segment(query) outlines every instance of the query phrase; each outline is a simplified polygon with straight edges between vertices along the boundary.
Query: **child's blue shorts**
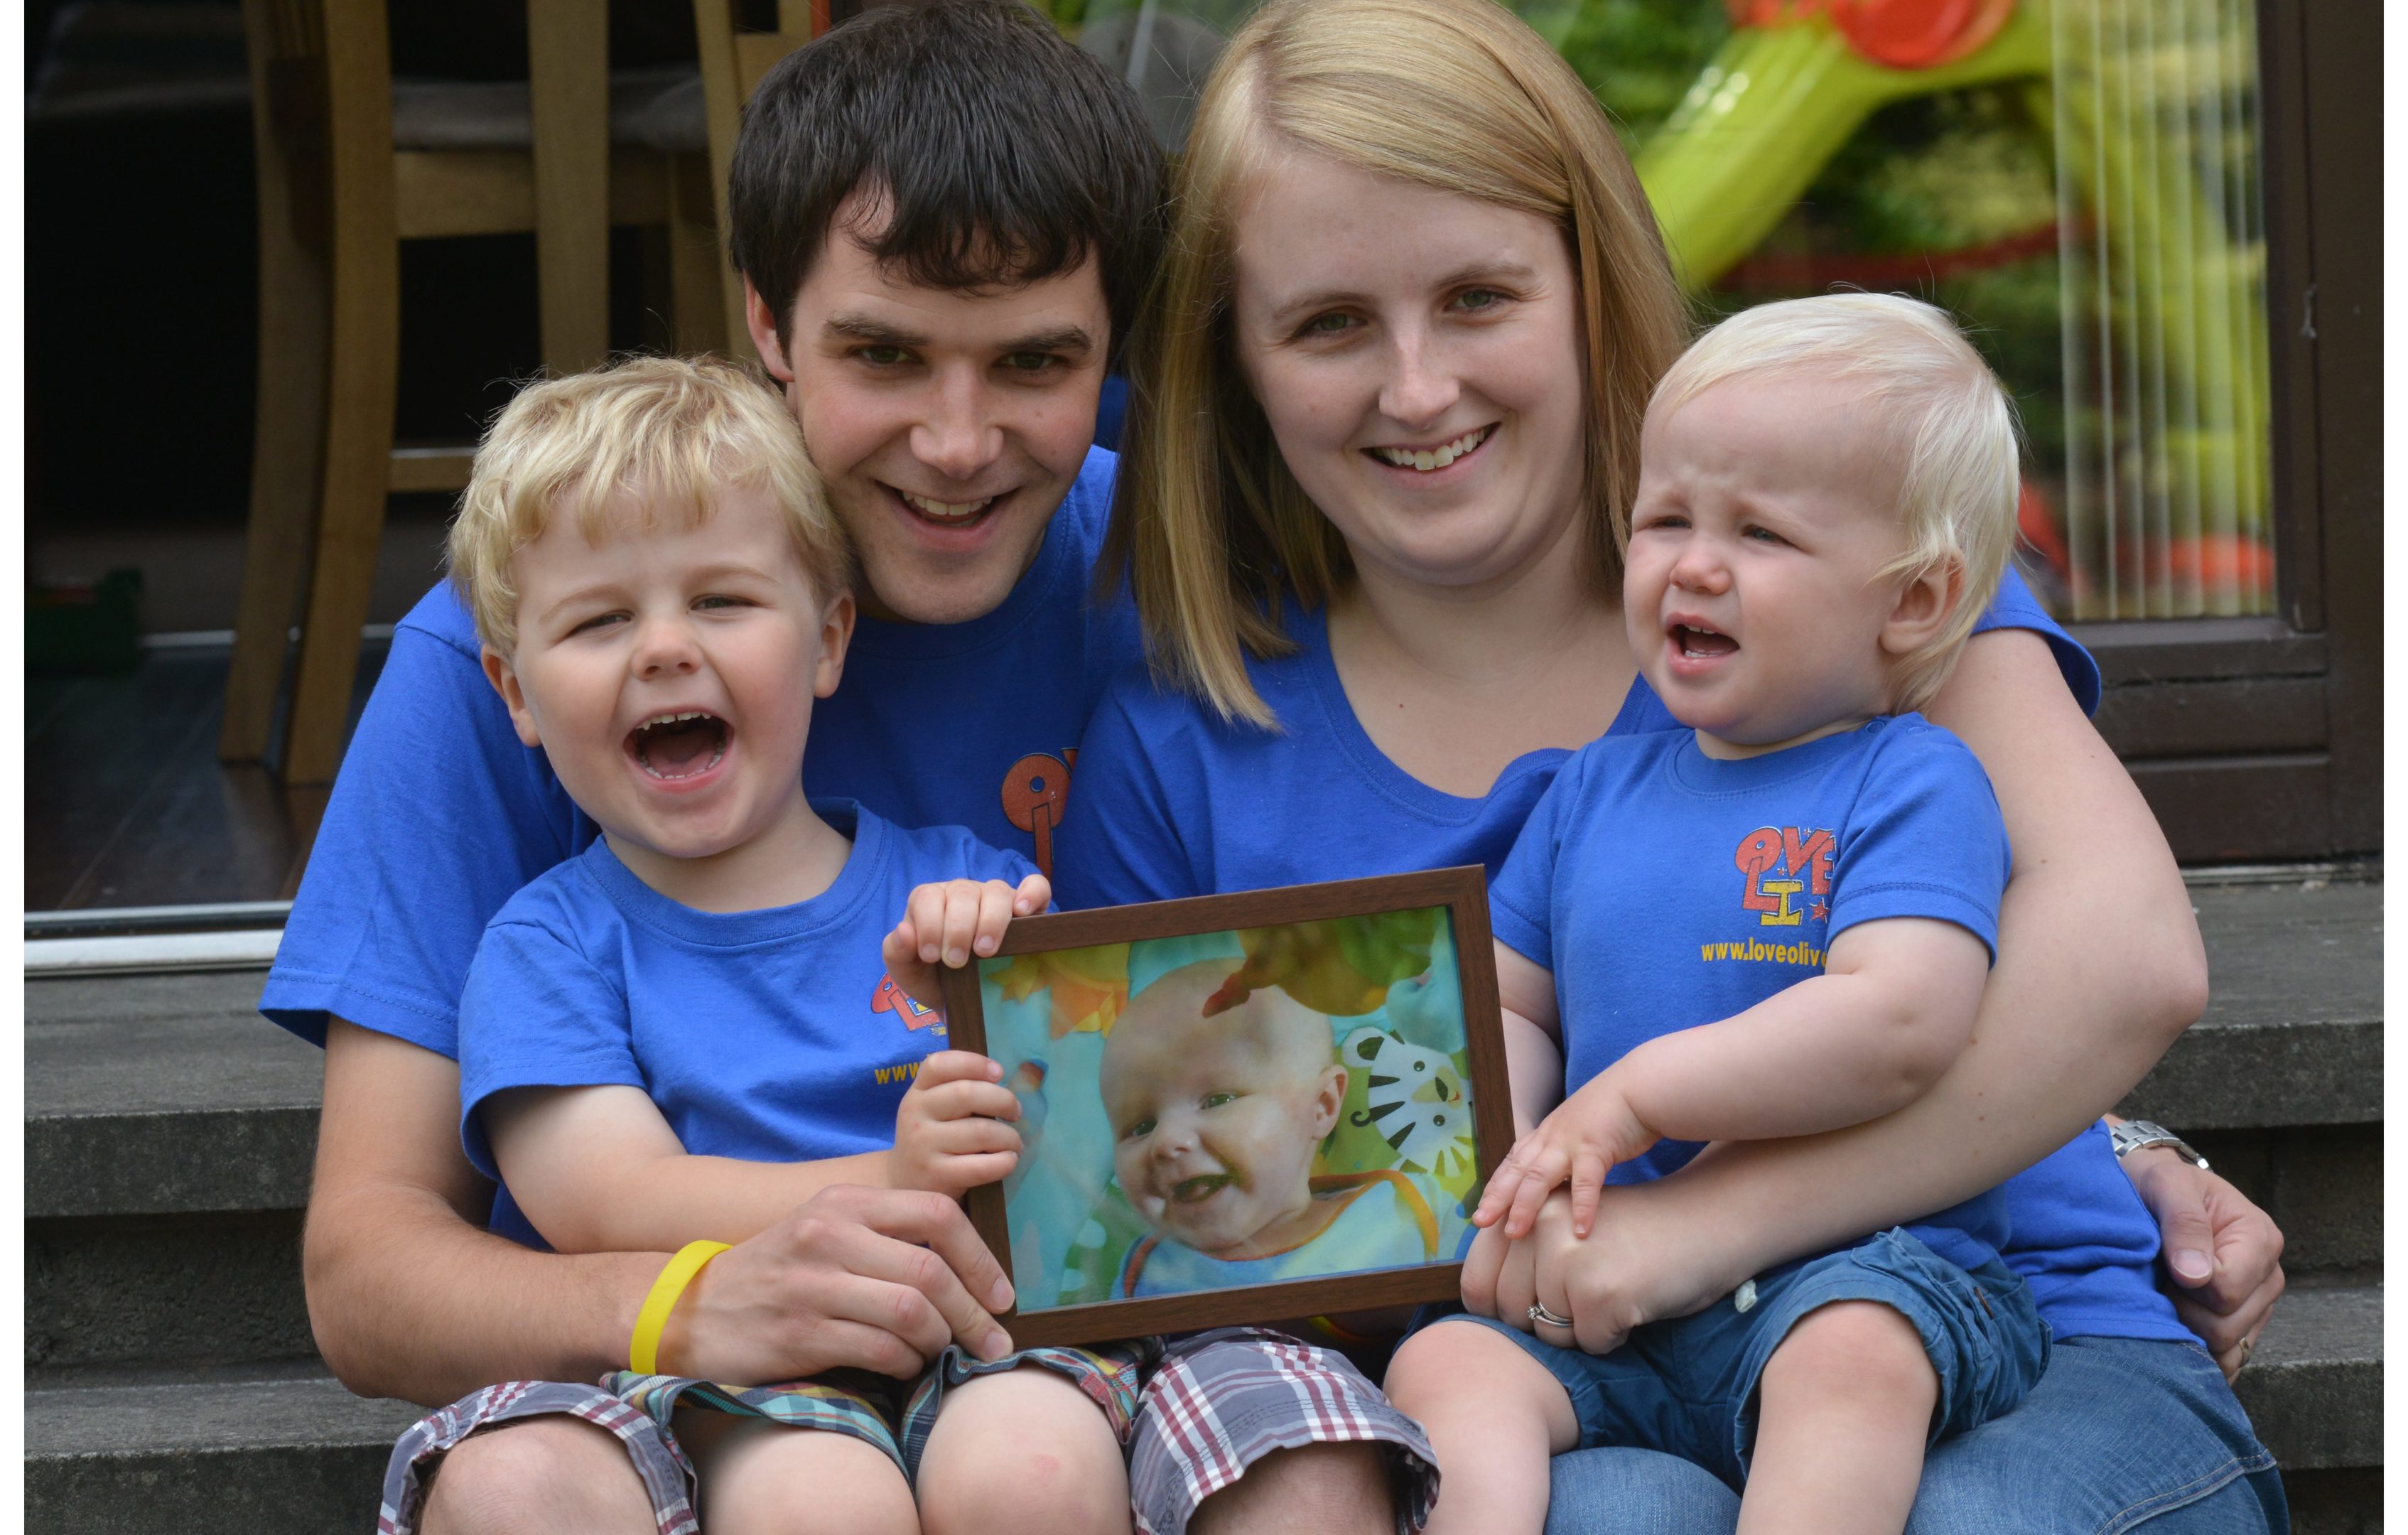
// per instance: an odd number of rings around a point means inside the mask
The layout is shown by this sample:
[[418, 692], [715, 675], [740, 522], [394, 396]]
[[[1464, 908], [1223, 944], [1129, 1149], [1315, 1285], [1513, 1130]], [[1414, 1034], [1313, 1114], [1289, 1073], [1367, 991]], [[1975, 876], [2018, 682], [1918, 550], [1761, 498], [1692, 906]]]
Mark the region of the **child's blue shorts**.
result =
[[2050, 1336], [2022, 1279], [1995, 1258], [1970, 1271], [1942, 1258], [1914, 1236], [1895, 1228], [1849, 1249], [1775, 1270], [1696, 1315], [1634, 1328], [1623, 1347], [1602, 1356], [1552, 1344], [1494, 1319], [1460, 1313], [1443, 1319], [1488, 1325], [1523, 1347], [1564, 1384], [1578, 1418], [1582, 1449], [1607, 1445], [1648, 1448], [1682, 1456], [1711, 1470], [1736, 1488], [1743, 1483], [1754, 1440], [1757, 1384], [1769, 1358], [1791, 1328], [1814, 1309], [1838, 1301], [1870, 1299], [1905, 1315], [1921, 1336], [1940, 1385], [1929, 1441], [1962, 1433], [2016, 1407], [2038, 1381], [2047, 1361]]

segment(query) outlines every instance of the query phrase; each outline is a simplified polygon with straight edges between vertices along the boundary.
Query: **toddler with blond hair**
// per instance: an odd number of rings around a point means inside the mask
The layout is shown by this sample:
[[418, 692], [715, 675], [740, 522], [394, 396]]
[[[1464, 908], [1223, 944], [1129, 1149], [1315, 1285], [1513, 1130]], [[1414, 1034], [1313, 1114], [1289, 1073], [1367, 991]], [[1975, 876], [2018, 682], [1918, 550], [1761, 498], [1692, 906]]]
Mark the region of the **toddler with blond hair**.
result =
[[[1570, 1231], [1586, 1236], [1602, 1184], [1669, 1174], [1711, 1141], [1813, 1135], [1893, 1112], [1928, 1090], [1966, 1047], [1991, 958], [2010, 850], [1986, 775], [1966, 746], [1914, 711], [1935, 695], [1997, 585], [2012, 539], [2018, 490], [2017, 433], [2002, 389], [1944, 313], [1903, 297], [1842, 294], [1756, 307], [1708, 332], [1666, 373], [1645, 417], [1640, 483], [1624, 534], [1624, 613], [1641, 674], [1686, 730], [1598, 739], [1565, 764], [1493, 884], [1492, 911], [1520, 1139], [1474, 1213], [1492, 1240], [1526, 1238], [1552, 1190], [1569, 1181]], [[1641, 1327], [1604, 1356], [1578, 1349], [1573, 1298], [1542, 1288], [1526, 1318], [1450, 1317], [1406, 1341], [1386, 1379], [1391, 1399], [1427, 1429], [1444, 1481], [1430, 1529], [1537, 1533], [1547, 1512], [1549, 1454], [1610, 1443], [1679, 1454], [1743, 1487], [1742, 1532], [1902, 1530], [1928, 1442], [2009, 1412], [2040, 1378], [2049, 1340], [2024, 1283], [2000, 1261], [2004, 1205], [1995, 1193], [1757, 1276], [1702, 1313]]]

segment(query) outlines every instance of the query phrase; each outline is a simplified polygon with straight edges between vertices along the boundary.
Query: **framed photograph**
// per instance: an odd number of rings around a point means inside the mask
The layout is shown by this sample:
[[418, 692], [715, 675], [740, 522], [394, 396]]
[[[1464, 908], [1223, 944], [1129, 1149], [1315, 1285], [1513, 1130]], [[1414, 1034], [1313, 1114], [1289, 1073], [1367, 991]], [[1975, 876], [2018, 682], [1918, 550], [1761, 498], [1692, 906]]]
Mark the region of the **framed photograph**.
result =
[[1017, 1291], [1008, 1327], [1021, 1346], [1088, 1341], [1453, 1298], [1481, 1186], [1511, 1144], [1512, 1124], [1483, 868], [1468, 868], [1040, 916], [1012, 923], [998, 955], [942, 974], [951, 1044], [995, 1057], [1022, 1107], [1023, 1156], [1010, 1179], [970, 1192], [968, 1211]]

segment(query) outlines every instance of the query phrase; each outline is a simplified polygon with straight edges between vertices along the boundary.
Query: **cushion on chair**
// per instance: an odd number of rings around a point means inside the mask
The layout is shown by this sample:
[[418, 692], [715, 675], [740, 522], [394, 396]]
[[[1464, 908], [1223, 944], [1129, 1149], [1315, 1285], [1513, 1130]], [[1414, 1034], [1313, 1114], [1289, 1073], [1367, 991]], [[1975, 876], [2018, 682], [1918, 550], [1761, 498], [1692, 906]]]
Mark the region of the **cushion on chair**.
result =
[[152, 112], [245, 106], [251, 96], [242, 17], [237, 6], [215, 4], [158, 5], [118, 0], [76, 0], [57, 9], [41, 42], [39, 66], [26, 101], [26, 116], [33, 122], [119, 117]]
[[[476, 82], [398, 78], [394, 84], [394, 140], [396, 150], [529, 149], [532, 141], [531, 89], [526, 81]], [[612, 144], [670, 152], [703, 152], [708, 147], [699, 73], [692, 65], [669, 65], [612, 72], [609, 84], [609, 128]]]

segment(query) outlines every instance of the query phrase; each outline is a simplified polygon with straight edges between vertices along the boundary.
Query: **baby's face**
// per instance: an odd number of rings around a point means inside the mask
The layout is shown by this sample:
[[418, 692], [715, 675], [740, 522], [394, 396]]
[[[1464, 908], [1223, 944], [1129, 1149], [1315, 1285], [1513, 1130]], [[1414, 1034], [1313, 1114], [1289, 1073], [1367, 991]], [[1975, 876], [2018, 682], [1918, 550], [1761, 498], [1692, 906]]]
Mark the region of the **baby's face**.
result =
[[1776, 375], [1719, 383], [1667, 412], [1650, 412], [1642, 438], [1642, 467], [1626, 564], [1625, 612], [1637, 664], [1676, 719], [1742, 751], [1777, 749], [1839, 722], [1852, 724], [1883, 711], [1888, 690], [1883, 634], [1899, 601], [1901, 583], [1882, 571], [1905, 547], [1897, 504], [1900, 475], [1869, 410], [1844, 386], [1809, 375]]
[[609, 530], [599, 544], [587, 539], [573, 508], [556, 511], [540, 536], [512, 557], [519, 638], [507, 658], [488, 650], [485, 660], [524, 742], [543, 747], [568, 795], [609, 833], [624, 856], [631, 846], [679, 859], [710, 856], [747, 842], [800, 801], [799, 772], [813, 697], [834, 690], [850, 622], [849, 598], [822, 599], [800, 565], [782, 511], [769, 495], [731, 489], [717, 495], [710, 516], [689, 527], [672, 511], [646, 530], [630, 504], [607, 506]]
[[1190, 965], [1144, 990], [1114, 1026], [1104, 1054], [1100, 1085], [1116, 1139], [1115, 1171], [1125, 1196], [1156, 1230], [1199, 1251], [1236, 1259], [1276, 1248], [1282, 1224], [1310, 1212], [1312, 1166], [1320, 1143], [1334, 1126], [1345, 1095], [1346, 1072], [1336, 1064], [1328, 1021], [1275, 991], [1257, 992], [1243, 1005], [1208, 1019], [1200, 1016], [1203, 1003], [1237, 966], [1234, 960]]

